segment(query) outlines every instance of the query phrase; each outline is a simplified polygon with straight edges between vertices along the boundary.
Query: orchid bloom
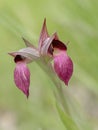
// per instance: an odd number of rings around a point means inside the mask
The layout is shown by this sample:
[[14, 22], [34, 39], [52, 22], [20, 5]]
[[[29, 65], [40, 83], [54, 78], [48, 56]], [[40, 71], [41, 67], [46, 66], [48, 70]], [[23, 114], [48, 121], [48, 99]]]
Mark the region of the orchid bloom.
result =
[[[27, 63], [32, 62], [32, 61], [37, 59], [38, 57], [39, 59], [39, 51], [38, 53], [37, 49], [31, 47], [27, 47], [27, 48], [22, 49], [17, 52], [13, 52], [9, 53], [10, 55], [14, 57], [14, 61], [16, 64], [16, 66], [14, 72], [14, 80], [16, 85], [27, 97], [28, 99], [29, 94], [30, 78], [30, 72], [27, 66]], [[28, 46], [29, 42], [28, 42], [24, 39], [24, 40], [27, 44]]]
[[51, 58], [54, 62], [53, 68], [58, 77], [67, 85], [72, 75], [73, 71], [73, 63], [71, 59], [67, 54], [67, 48], [65, 44], [59, 40], [59, 39], [56, 32], [51, 36], [49, 36], [46, 25], [46, 18], [44, 21], [40, 35], [38, 46], [38, 48], [34, 47], [31, 43], [24, 38], [23, 39], [27, 47], [20, 50], [16, 52], [8, 53], [14, 57], [14, 60], [16, 64], [16, 67], [14, 71], [14, 80], [16, 85], [19, 89], [23, 91], [23, 92], [28, 98], [29, 94], [30, 78], [30, 72], [27, 66], [27, 63], [29, 63], [38, 59], [43, 58], [44, 60], [44, 57]]

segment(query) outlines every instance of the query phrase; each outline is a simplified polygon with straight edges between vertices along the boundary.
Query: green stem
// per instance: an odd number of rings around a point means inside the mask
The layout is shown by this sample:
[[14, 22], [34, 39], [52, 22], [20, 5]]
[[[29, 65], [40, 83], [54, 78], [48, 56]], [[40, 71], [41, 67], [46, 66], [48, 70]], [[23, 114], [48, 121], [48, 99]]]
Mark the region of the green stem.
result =
[[47, 65], [47, 61], [43, 60], [42, 59], [39, 63], [38, 61], [38, 65], [45, 71], [43, 72], [47, 72], [46, 73], [51, 80], [54, 84], [55, 87], [53, 91], [56, 99], [57, 100], [59, 101], [59, 104], [61, 104], [63, 109], [66, 113], [70, 115], [70, 113], [67, 103], [66, 99], [63, 92], [61, 83], [59, 82], [57, 77], [55, 73], [54, 72], [53, 68], [52, 68], [51, 64], [48, 63]]

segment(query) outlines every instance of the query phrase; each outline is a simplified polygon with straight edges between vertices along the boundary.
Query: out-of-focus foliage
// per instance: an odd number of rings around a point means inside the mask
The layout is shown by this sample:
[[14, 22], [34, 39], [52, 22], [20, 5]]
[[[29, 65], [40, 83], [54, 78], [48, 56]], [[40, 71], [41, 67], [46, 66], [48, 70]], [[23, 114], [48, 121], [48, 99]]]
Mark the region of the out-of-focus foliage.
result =
[[[13, 71], [15, 65], [12, 58], [7, 53], [11, 51], [15, 51], [25, 46], [21, 38], [23, 36], [30, 40], [33, 44], [37, 46], [39, 36], [42, 24], [46, 16], [48, 29], [51, 34], [56, 31], [58, 32], [60, 39], [64, 42], [71, 41], [68, 45], [68, 53], [73, 60], [74, 64], [74, 73], [72, 78], [67, 89], [69, 89], [75, 99], [75, 102], [79, 102], [79, 107], [78, 112], [83, 113], [92, 126], [92, 130], [97, 130], [98, 128], [97, 124], [98, 120], [98, 111], [97, 113], [98, 105], [97, 101], [98, 99], [98, 74], [97, 70], [98, 64], [98, 48], [97, 44], [98, 40], [98, 20], [97, 16], [98, 12], [98, 0], [75, 0], [71, 1], [65, 0], [43, 0], [39, 1], [29, 0], [16, 0], [18, 1], [10, 0], [0, 0], [0, 129], [5, 130], [9, 129], [16, 130], [66, 130], [57, 112], [55, 105], [55, 101], [54, 96], [52, 90], [53, 84], [50, 80], [37, 64], [33, 63], [29, 64], [31, 72], [30, 96], [28, 100], [25, 97], [15, 86], [13, 79]], [[72, 109], [72, 105], [69, 103], [70, 109]], [[74, 112], [73, 114], [74, 118], [76, 119]], [[88, 125], [88, 121], [84, 123]], [[81, 130], [85, 130], [82, 127]], [[59, 111], [61, 114], [63, 112]]]

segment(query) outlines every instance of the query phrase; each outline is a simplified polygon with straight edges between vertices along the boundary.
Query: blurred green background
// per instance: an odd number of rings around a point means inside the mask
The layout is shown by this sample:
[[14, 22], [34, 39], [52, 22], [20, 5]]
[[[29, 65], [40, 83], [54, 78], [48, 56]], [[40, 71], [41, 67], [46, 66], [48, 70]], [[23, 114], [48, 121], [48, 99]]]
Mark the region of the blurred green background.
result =
[[86, 117], [88, 121], [92, 126], [92, 130], [98, 130], [98, 125], [97, 127], [98, 119], [98, 68], [98, 31], [98, 0], [75, 0], [71, 1], [67, 0], [43, 0], [39, 1], [29, 0], [16, 0], [18, 1], [10, 0], [0, 0], [0, 130], [61, 130], [65, 130], [64, 126], [60, 119], [57, 111], [55, 105], [55, 99], [52, 90], [53, 84], [50, 80], [38, 65], [34, 63], [29, 64], [31, 72], [31, 76], [30, 95], [28, 101], [21, 91], [18, 90], [15, 85], [13, 79], [13, 72], [15, 65], [12, 58], [6, 53], [20, 49], [25, 47], [25, 46], [21, 38], [23, 35], [37, 47], [40, 32], [44, 18], [48, 19], [47, 20], [47, 25], [50, 35], [56, 31], [57, 31], [61, 41], [65, 42], [70, 41], [68, 48], [68, 53], [73, 60], [74, 64], [74, 72], [73, 76], [70, 81], [68, 89], [72, 93], [72, 97], [75, 97], [75, 102], [79, 103], [81, 107], [79, 110], [80, 114], [82, 111]]

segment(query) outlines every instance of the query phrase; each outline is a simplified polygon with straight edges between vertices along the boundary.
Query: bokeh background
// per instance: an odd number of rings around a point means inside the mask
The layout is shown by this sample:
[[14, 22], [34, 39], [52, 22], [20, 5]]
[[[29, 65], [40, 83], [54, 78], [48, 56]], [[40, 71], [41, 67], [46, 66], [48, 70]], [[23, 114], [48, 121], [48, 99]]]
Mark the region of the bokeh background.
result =
[[31, 76], [30, 95], [28, 101], [26, 98], [16, 87], [13, 80], [13, 72], [15, 65], [13, 58], [8, 55], [8, 52], [15, 51], [24, 47], [25, 46], [21, 37], [23, 36], [33, 43], [36, 47], [37, 45], [40, 32], [44, 18], [48, 19], [47, 20], [47, 24], [50, 35], [56, 31], [57, 31], [60, 38], [63, 42], [71, 41], [68, 45], [68, 53], [73, 60], [74, 64], [74, 72], [73, 76], [70, 81], [68, 88], [64, 88], [67, 89], [73, 94], [71, 96], [75, 98], [74, 102], [78, 102], [81, 109], [78, 109], [80, 113], [83, 112], [87, 120], [92, 126], [92, 130], [98, 130], [98, 68], [98, 1], [96, 0], [43, 0], [39, 1], [29, 0], [0, 0], [0, 130], [62, 130], [66, 130], [62, 122], [59, 117], [58, 113], [55, 106], [55, 98], [53, 94], [52, 88], [53, 84], [40, 67], [35, 63], [28, 64], [31, 72]]

